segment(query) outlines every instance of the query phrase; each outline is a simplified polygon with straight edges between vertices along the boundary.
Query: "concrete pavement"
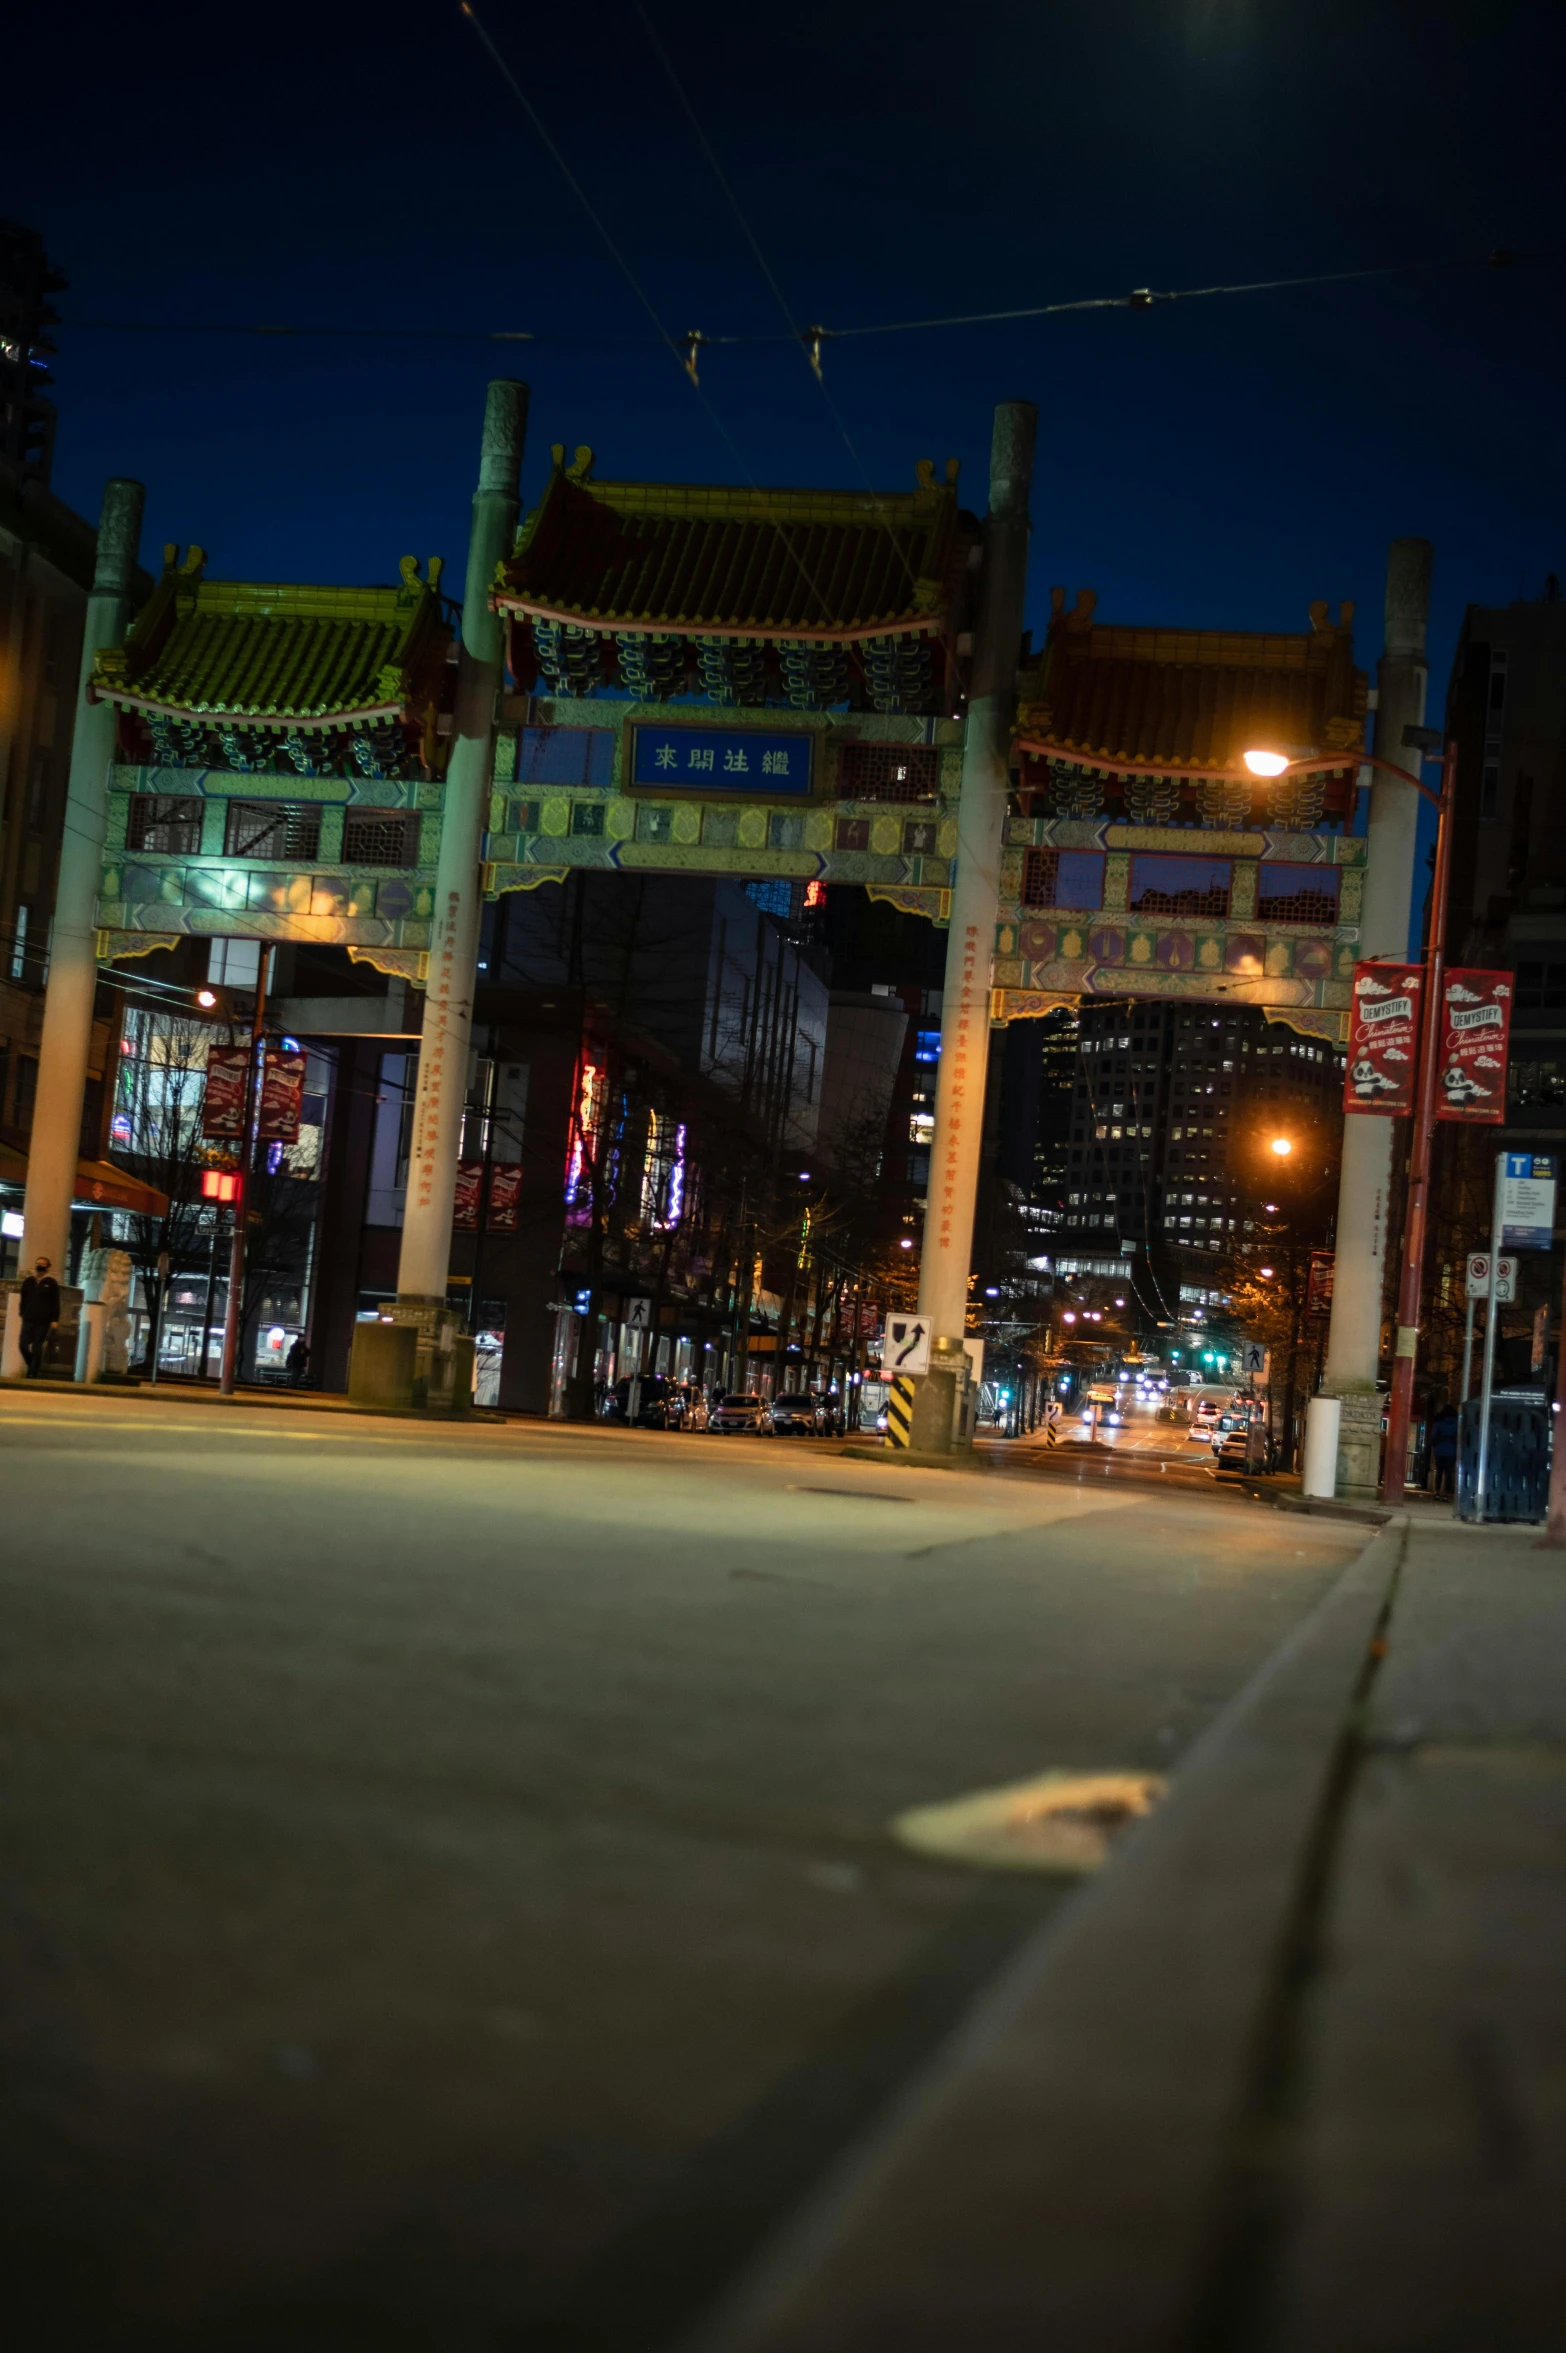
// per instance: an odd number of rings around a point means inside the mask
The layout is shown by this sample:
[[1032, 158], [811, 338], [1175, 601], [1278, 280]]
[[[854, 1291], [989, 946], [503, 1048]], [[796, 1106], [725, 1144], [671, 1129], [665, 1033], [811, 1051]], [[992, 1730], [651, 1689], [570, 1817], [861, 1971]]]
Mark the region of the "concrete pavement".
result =
[[28, 1392], [0, 1395], [0, 1468], [7, 1508], [0, 1691], [6, 2021], [0, 2212], [9, 2340], [21, 2347], [505, 2346], [648, 2349], [677, 2341], [919, 2076], [987, 1985], [1078, 1897], [1073, 1883], [970, 1872], [900, 1848], [889, 1827], [906, 1808], [1060, 1767], [1172, 1771], [1335, 1582], [1363, 1532], [1280, 1519], [1233, 1493], [1086, 1492], [1072, 1482], [904, 1470], [821, 1446], [510, 1426], [471, 1428]]
[[1470, 1530], [1423, 1511], [1399, 1515], [1186, 1759], [1174, 1790], [1079, 1906], [1042, 1927], [885, 2124], [834, 2175], [692, 2344], [705, 2353], [918, 2353], [970, 2342], [990, 2353], [1322, 2353], [1555, 2353], [1566, 2308], [1566, 1993], [1566, 1560], [1527, 1530]]

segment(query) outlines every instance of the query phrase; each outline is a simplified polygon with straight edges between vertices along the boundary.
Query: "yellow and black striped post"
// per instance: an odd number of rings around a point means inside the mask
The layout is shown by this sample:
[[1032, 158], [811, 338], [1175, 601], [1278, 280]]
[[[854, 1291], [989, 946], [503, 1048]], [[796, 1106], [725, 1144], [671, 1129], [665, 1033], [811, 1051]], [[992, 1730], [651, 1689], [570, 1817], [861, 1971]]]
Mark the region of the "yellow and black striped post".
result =
[[893, 1380], [887, 1406], [887, 1445], [896, 1449], [908, 1449], [912, 1442], [912, 1424], [915, 1384], [912, 1378], [902, 1377]]

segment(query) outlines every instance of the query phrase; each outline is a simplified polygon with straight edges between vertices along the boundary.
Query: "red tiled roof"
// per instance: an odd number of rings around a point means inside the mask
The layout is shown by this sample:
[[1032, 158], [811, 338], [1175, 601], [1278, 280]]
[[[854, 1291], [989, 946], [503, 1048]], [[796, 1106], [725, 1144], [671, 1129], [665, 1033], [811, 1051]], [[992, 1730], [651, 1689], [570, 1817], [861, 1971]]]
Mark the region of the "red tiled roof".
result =
[[1087, 757], [1219, 769], [1237, 765], [1248, 747], [1265, 746], [1294, 754], [1355, 747], [1362, 741], [1367, 679], [1354, 665], [1348, 615], [1335, 627], [1326, 623], [1324, 606], [1312, 609], [1318, 626], [1301, 634], [1169, 630], [1093, 624], [1090, 606], [1065, 620], [1058, 615], [1042, 658], [1024, 690], [1020, 738], [1070, 747]]
[[510, 559], [499, 570], [493, 600], [496, 609], [606, 629], [758, 637], [858, 638], [909, 629], [938, 629], [952, 601], [963, 552], [954, 482], [937, 486], [927, 466], [916, 491], [884, 495], [590, 482], [590, 452], [566, 470], [557, 451], [555, 470]]

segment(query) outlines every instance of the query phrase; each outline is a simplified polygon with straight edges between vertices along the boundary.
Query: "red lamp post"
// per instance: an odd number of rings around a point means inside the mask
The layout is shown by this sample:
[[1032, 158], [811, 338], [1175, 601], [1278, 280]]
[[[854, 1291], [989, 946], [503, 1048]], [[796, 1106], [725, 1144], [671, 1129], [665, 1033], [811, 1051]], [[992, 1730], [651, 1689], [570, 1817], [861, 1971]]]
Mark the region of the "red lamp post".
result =
[[[1408, 1164], [1409, 1181], [1402, 1244], [1396, 1340], [1382, 1476], [1382, 1498], [1389, 1503], [1402, 1503], [1406, 1482], [1407, 1441], [1411, 1417], [1426, 1236], [1439, 1052], [1446, 920], [1457, 753], [1455, 740], [1446, 740], [1440, 792], [1433, 794], [1416, 775], [1371, 753], [1360, 755], [1360, 764], [1376, 767], [1410, 785], [1439, 810], [1416, 1095]], [[1246, 764], [1256, 774], [1274, 776], [1322, 765], [1318, 758], [1287, 761], [1275, 753], [1246, 753]], [[1408, 746], [1429, 756], [1440, 739], [1439, 730], [1407, 729]]]

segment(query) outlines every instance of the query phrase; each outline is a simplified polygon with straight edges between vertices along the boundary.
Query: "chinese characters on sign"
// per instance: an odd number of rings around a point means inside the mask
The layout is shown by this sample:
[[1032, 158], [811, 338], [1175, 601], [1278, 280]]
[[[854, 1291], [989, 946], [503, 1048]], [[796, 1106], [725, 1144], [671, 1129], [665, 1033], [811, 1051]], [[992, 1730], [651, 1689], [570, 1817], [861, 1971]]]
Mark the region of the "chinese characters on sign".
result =
[[1439, 1119], [1499, 1123], [1505, 1116], [1507, 1050], [1514, 978], [1509, 972], [1454, 968], [1446, 976], [1443, 995], [1443, 1018], [1436, 1115]]
[[486, 1224], [491, 1231], [514, 1232], [518, 1230], [520, 1209], [522, 1172], [520, 1163], [496, 1164], [491, 1170]]
[[245, 1132], [251, 1061], [250, 1047], [210, 1047], [208, 1051], [202, 1122], [202, 1135], [215, 1138], [242, 1138]]
[[1335, 1254], [1333, 1250], [1317, 1248], [1310, 1251], [1307, 1282], [1306, 1315], [1313, 1317], [1326, 1317], [1330, 1315], [1334, 1284]]
[[1404, 1116], [1412, 1111], [1423, 972], [1419, 965], [1372, 962], [1355, 965], [1344, 1095], [1344, 1112]]
[[634, 722], [629, 727], [627, 774], [630, 787], [719, 794], [736, 793], [762, 799], [808, 797], [812, 791], [814, 737], [807, 733], [781, 733]]
[[458, 1231], [476, 1231], [478, 1226], [483, 1167], [482, 1162], [459, 1162], [456, 1173], [453, 1209], [453, 1228]]
[[302, 1115], [307, 1057], [300, 1051], [268, 1048], [264, 1054], [257, 1132], [258, 1140], [293, 1143], [298, 1141]]

